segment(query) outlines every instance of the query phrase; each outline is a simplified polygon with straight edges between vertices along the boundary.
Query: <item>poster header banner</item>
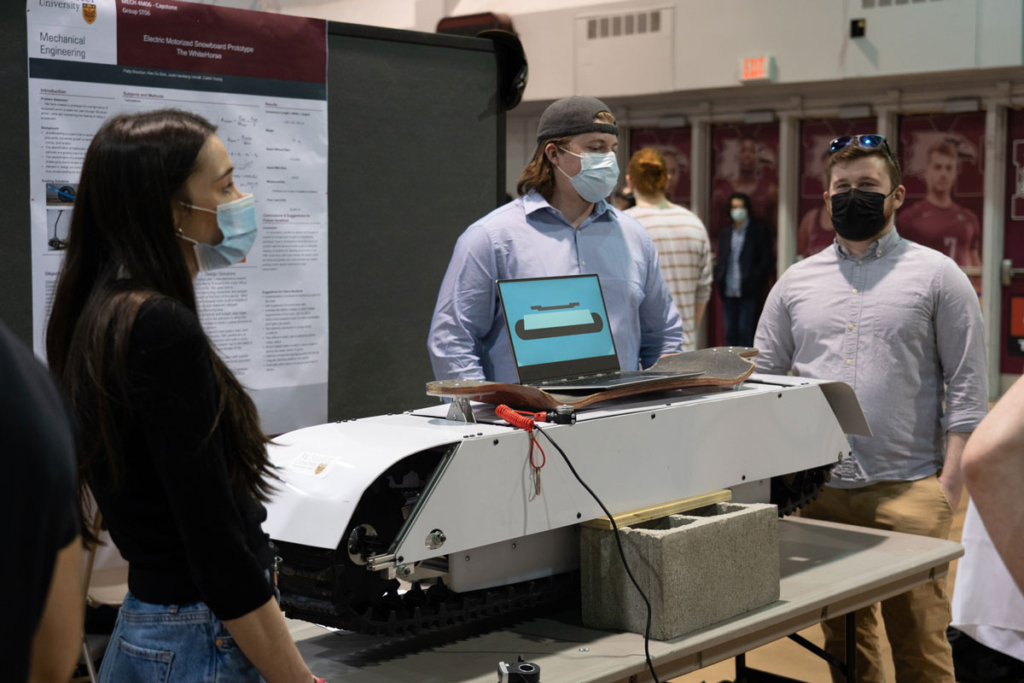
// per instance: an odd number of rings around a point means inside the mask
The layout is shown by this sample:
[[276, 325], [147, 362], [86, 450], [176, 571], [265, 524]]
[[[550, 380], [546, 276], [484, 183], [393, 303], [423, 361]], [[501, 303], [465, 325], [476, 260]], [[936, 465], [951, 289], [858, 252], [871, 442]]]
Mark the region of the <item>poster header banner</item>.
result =
[[177, 0], [117, 0], [117, 64], [123, 66], [326, 84], [327, 74], [326, 21], [205, 5]]
[[134, 73], [186, 73], [214, 75], [236, 79], [235, 83], [259, 79], [322, 86], [306, 92], [326, 95], [327, 67], [326, 21], [213, 6], [175, 0], [26, 0], [29, 35], [29, 59], [113, 66], [141, 70]]

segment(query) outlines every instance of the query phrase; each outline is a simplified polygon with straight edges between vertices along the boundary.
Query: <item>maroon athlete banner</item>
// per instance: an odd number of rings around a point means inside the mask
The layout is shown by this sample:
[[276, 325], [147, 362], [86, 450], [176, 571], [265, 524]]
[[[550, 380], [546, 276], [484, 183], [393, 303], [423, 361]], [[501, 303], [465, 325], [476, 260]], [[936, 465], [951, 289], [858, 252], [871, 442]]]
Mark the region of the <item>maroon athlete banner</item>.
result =
[[[1024, 267], [1024, 110], [1009, 111], [1005, 174], [1006, 180], [1004, 257], [1011, 260], [1015, 268]], [[1009, 286], [1003, 288], [1002, 305], [1002, 335], [1000, 369], [1001, 373], [1016, 374], [1024, 373], [1024, 278], [1017, 277], [1012, 280]]]
[[940, 114], [905, 116], [900, 119], [900, 137], [899, 154], [907, 195], [903, 206], [897, 213], [896, 226], [901, 236], [946, 254], [966, 270], [979, 293], [982, 241], [982, 227], [984, 176], [983, 162], [984, 154], [985, 114], [981, 112], [954, 115]]
[[842, 136], [863, 134], [876, 132], [877, 120], [873, 118], [854, 119], [817, 119], [801, 121], [800, 191], [798, 205], [800, 219], [797, 232], [797, 253], [799, 257], [808, 257], [833, 244], [835, 234], [828, 211], [824, 203], [823, 194], [826, 189], [824, 174], [826, 163], [830, 155], [829, 146], [832, 140]]
[[668, 185], [666, 189], [666, 195], [669, 201], [690, 208], [691, 202], [691, 127], [681, 128], [657, 128], [635, 129], [631, 130], [630, 147], [630, 156], [642, 148], [653, 148], [664, 156], [668, 172]]
[[778, 124], [719, 125], [712, 129], [712, 192], [710, 216], [708, 227], [713, 249], [717, 250], [717, 234], [721, 228], [731, 223], [727, 205], [730, 194], [740, 192], [749, 195], [751, 202], [751, 219], [769, 227], [773, 249], [776, 239], [778, 192], [778, 166], [779, 132]]

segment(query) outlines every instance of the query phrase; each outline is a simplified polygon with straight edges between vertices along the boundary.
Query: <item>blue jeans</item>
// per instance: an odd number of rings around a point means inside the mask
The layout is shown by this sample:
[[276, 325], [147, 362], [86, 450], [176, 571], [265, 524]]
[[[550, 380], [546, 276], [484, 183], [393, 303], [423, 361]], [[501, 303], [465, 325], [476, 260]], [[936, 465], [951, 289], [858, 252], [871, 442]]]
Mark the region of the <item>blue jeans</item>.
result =
[[724, 324], [726, 340], [726, 345], [753, 347], [757, 321], [757, 314], [758, 300], [755, 298], [723, 297]]
[[129, 592], [122, 606], [99, 673], [99, 683], [258, 683], [264, 680], [242, 652], [222, 623], [203, 602], [181, 605], [159, 605], [142, 602]]

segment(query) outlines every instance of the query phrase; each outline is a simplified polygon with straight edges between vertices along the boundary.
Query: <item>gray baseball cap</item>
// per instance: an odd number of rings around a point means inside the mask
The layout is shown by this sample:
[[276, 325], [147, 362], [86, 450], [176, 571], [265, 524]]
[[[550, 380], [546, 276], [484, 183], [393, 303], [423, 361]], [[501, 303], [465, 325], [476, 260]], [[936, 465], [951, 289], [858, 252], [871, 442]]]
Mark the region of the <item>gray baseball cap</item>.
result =
[[589, 132], [600, 132], [618, 136], [618, 125], [594, 121], [599, 112], [611, 112], [610, 108], [601, 101], [595, 98], [579, 96], [572, 96], [555, 101], [544, 112], [540, 120], [537, 136], [538, 143], [554, 138], [571, 136]]

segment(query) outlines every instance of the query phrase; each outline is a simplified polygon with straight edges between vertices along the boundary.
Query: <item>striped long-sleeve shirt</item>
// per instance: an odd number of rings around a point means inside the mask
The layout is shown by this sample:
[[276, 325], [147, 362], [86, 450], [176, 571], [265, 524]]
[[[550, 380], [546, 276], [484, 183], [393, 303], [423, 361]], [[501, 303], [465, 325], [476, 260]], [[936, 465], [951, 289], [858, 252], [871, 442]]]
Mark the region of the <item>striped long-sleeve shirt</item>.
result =
[[713, 279], [712, 254], [707, 230], [699, 218], [686, 208], [665, 201], [656, 206], [634, 207], [624, 212], [639, 222], [647, 229], [658, 252], [661, 270], [683, 322], [684, 336], [683, 352], [696, 349], [695, 332], [695, 304], [705, 304], [710, 296]]

